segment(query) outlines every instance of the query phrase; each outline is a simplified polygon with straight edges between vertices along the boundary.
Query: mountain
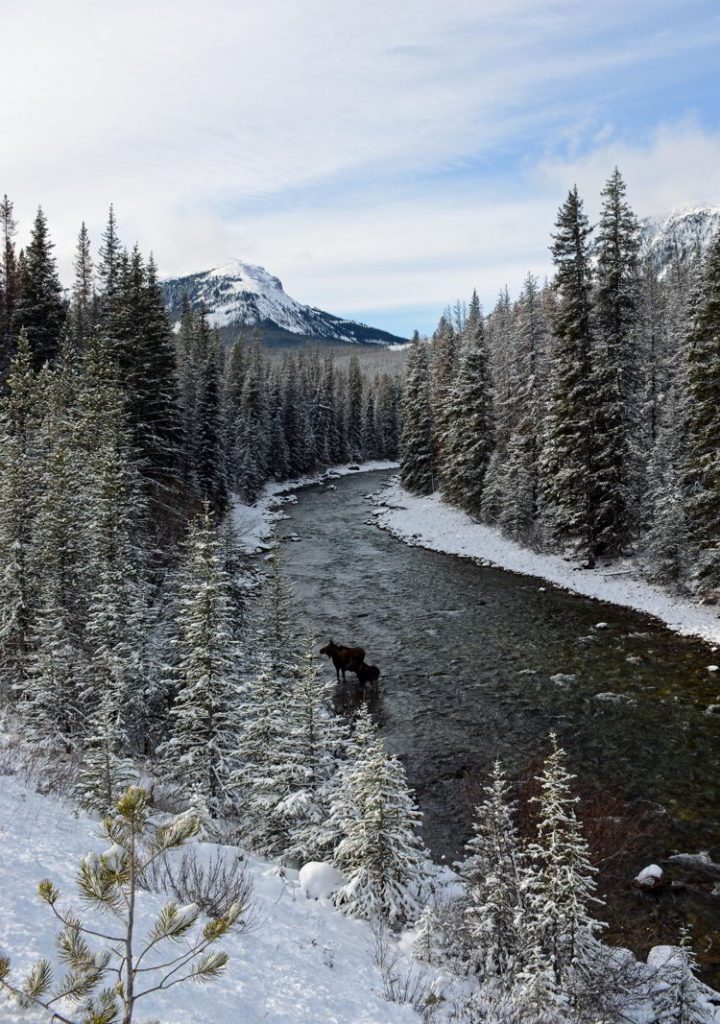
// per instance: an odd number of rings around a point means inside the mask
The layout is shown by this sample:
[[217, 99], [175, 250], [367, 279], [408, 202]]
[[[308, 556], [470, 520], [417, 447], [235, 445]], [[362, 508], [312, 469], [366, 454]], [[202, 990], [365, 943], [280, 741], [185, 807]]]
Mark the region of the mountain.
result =
[[262, 267], [234, 259], [229, 262], [210, 270], [164, 281], [162, 285], [167, 306], [173, 323], [179, 320], [184, 294], [193, 306], [204, 305], [208, 312], [208, 321], [230, 341], [240, 329], [252, 329], [266, 344], [285, 345], [314, 341], [329, 344], [372, 344], [384, 346], [405, 343], [405, 339], [354, 321], [344, 319], [297, 301], [286, 294], [280, 280]]
[[676, 210], [664, 217], [646, 219], [642, 224], [645, 248], [652, 257], [661, 273], [669, 266], [675, 253], [683, 260], [693, 256], [696, 252], [705, 250], [713, 237], [720, 229], [720, 205], [708, 205], [682, 208]]

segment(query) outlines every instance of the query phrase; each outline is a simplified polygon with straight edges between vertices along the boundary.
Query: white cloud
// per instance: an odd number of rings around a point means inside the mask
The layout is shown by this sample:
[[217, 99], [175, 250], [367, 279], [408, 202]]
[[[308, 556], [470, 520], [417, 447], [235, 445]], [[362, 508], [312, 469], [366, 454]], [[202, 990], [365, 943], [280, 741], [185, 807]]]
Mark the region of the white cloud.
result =
[[[626, 69], [711, 46], [719, 37], [718, 19], [683, 19], [672, 34], [662, 28], [662, 16], [674, 7], [668, 0], [606, 1], [600, 10], [579, 0], [444, 0], [343, 0], [264, 0], [263, 4], [240, 0], [127, 0], [115, 5], [88, 0], [26, 0], [3, 12], [4, 44], [0, 83], [4, 97], [0, 189], [9, 193], [26, 227], [38, 202], [46, 207], [62, 268], [67, 274], [78, 224], [84, 217], [97, 238], [110, 200], [115, 203], [125, 240], [152, 250], [167, 273], [190, 272], [234, 255], [267, 264], [299, 299], [341, 311], [445, 302], [477, 284], [489, 298], [505, 283], [517, 288], [526, 269], [546, 270], [548, 237], [557, 205], [575, 176], [582, 189], [595, 194], [615, 161], [621, 165], [642, 213], [658, 212], [681, 201], [706, 198], [711, 167], [717, 168], [718, 138], [690, 120], [635, 142], [614, 138], [612, 123], [601, 124], [579, 85], [591, 80], [600, 92], [617, 90]], [[548, 156], [537, 156], [537, 135], [546, 138]], [[500, 158], [513, 164], [504, 176], [497, 168]], [[508, 157], [526, 139], [528, 149]]]

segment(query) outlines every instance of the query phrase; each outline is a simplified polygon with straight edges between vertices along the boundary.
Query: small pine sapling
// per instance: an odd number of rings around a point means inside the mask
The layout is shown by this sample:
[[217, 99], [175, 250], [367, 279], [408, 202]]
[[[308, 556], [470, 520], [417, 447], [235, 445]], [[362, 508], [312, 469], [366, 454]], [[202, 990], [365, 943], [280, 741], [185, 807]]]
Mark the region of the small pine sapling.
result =
[[217, 977], [227, 964], [228, 955], [213, 945], [237, 924], [245, 907], [234, 902], [223, 916], [211, 918], [201, 927], [198, 922], [200, 912], [195, 903], [182, 907], [173, 901], [164, 904], [149, 930], [141, 930], [138, 918], [138, 892], [149, 869], [168, 851], [181, 847], [198, 832], [199, 825], [193, 814], [186, 813], [159, 827], [150, 829], [146, 791], [130, 786], [117, 802], [114, 814], [105, 818], [97, 834], [110, 845], [104, 853], [85, 855], [79, 866], [76, 885], [84, 906], [108, 918], [108, 929], [89, 927], [69, 908], [60, 907], [60, 892], [49, 878], [41, 881], [37, 890], [62, 927], [57, 939], [59, 958], [68, 968], [57, 984], [51, 963], [45, 957], [37, 961], [21, 983], [11, 980], [9, 957], [0, 957], [0, 990], [26, 1008], [46, 1009], [52, 1022], [63, 1024], [133, 1024], [137, 1019], [136, 1012], [139, 1002], [189, 980], [205, 982]]

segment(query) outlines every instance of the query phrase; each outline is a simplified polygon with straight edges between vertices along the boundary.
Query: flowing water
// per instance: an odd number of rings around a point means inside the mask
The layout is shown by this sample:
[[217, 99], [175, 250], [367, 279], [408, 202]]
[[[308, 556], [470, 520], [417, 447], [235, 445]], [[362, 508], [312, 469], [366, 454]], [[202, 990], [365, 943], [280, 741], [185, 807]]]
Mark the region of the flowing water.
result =
[[[720, 859], [720, 705], [720, 679], [706, 670], [719, 657], [701, 642], [678, 636], [647, 616], [554, 589], [550, 584], [447, 555], [405, 545], [373, 525], [368, 494], [383, 485], [387, 472], [351, 476], [304, 490], [279, 526], [280, 536], [297, 538], [283, 545], [284, 562], [305, 617], [311, 621], [324, 645], [329, 639], [366, 648], [366, 661], [381, 667], [382, 677], [374, 711], [389, 750], [401, 755], [424, 816], [424, 837], [435, 857], [456, 858], [468, 836], [468, 786], [498, 755], [516, 776], [527, 771], [547, 745], [548, 731], [556, 730], [580, 782], [621, 796], [631, 820], [650, 810], [659, 826], [632, 856], [638, 860], [622, 866], [629, 880], [646, 863], [674, 851], [709, 850], [714, 860]], [[350, 706], [359, 695], [349, 680], [340, 700]]]

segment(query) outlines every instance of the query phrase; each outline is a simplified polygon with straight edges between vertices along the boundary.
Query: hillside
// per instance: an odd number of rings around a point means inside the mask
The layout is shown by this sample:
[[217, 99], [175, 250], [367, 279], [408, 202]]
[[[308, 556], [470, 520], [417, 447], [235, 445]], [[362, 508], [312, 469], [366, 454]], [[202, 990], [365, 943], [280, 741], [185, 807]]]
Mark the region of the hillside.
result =
[[219, 329], [230, 341], [242, 329], [253, 330], [266, 344], [288, 346], [312, 341], [328, 344], [357, 344], [385, 346], [402, 343], [407, 340], [382, 330], [340, 317], [301, 303], [286, 294], [280, 280], [264, 268], [235, 259], [216, 268], [163, 282], [164, 297], [172, 320], [177, 324], [185, 295], [193, 307], [205, 306], [210, 324]]

